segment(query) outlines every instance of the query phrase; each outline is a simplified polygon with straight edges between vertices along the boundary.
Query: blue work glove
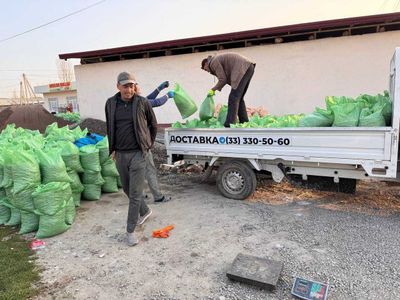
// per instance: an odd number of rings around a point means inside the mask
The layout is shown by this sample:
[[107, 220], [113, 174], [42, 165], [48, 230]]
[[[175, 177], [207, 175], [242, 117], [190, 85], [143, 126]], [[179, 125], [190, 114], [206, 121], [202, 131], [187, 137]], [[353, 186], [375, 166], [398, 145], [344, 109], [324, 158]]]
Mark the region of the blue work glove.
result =
[[158, 90], [160, 91], [165, 88], [169, 87], [169, 81], [165, 81], [158, 86]]
[[169, 91], [167, 94], [168, 98], [173, 98], [174, 96], [174, 91]]
[[214, 96], [215, 95], [215, 91], [211, 89], [210, 91], [209, 89], [207, 96]]

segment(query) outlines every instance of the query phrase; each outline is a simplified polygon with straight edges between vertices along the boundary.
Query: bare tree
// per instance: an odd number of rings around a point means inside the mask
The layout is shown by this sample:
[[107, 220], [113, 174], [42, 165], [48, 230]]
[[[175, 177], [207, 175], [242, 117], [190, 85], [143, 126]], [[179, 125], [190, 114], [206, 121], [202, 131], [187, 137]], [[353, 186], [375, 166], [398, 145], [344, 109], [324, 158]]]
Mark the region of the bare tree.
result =
[[57, 63], [58, 75], [60, 82], [70, 82], [75, 80], [74, 69], [72, 64], [68, 61], [59, 59], [56, 63]]

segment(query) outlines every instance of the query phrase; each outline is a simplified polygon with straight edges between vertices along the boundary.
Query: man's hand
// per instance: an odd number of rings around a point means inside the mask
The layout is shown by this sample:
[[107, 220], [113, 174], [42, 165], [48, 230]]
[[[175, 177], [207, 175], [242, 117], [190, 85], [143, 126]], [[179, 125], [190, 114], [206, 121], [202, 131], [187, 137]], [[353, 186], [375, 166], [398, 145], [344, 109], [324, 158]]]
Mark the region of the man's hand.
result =
[[214, 96], [215, 95], [215, 91], [211, 89], [210, 91], [209, 89], [207, 96]]
[[160, 91], [165, 88], [168, 88], [169, 86], [169, 81], [165, 81], [158, 86], [158, 90]]
[[111, 158], [114, 162], [116, 160], [115, 156], [115, 152], [114, 150], [111, 154]]
[[169, 91], [167, 94], [168, 98], [174, 98], [174, 91]]

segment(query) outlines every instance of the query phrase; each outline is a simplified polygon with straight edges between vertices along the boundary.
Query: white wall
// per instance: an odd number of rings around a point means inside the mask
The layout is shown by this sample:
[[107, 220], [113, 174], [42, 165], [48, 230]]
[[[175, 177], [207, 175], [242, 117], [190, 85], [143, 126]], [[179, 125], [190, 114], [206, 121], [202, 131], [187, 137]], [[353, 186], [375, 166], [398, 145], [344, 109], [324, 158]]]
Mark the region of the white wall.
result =
[[[263, 106], [272, 114], [305, 113], [312, 112], [315, 106], [324, 106], [324, 98], [328, 95], [337, 95], [356, 96], [361, 93], [375, 94], [388, 88], [389, 63], [396, 46], [400, 46], [400, 31], [390, 32], [289, 43], [242, 48], [229, 50], [245, 55], [257, 64], [254, 76], [245, 98], [247, 105], [252, 107]], [[132, 71], [141, 86], [143, 94], [147, 95], [163, 81], [178, 82], [199, 105], [216, 81], [213, 76], [200, 69], [201, 60], [207, 56], [217, 52], [184, 54], [182, 55], [92, 64], [75, 66], [75, 70], [80, 111], [83, 118], [90, 117], [104, 120], [104, 106], [106, 99], [116, 93], [116, 77], [120, 71]], [[171, 99], [166, 105], [154, 109], [159, 123], [172, 123], [181, 119], [178, 111]], [[227, 85], [215, 98], [216, 103], [226, 103], [230, 89]], [[198, 117], [197, 113], [189, 118]]]

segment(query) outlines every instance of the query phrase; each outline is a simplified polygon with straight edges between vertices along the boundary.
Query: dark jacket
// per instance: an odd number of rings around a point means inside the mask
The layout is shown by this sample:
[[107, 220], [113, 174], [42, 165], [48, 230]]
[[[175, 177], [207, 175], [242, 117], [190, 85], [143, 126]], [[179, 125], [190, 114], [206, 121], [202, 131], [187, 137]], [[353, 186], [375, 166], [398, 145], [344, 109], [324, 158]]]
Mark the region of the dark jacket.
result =
[[[153, 147], [157, 132], [157, 121], [153, 110], [148, 100], [145, 98], [135, 94], [134, 96], [133, 113], [132, 117], [136, 139], [142, 152], [145, 153]], [[107, 100], [105, 108], [107, 131], [109, 142], [109, 147], [110, 155], [115, 149], [115, 114], [117, 101], [117, 97], [120, 97], [120, 93], [118, 93]]]
[[221, 91], [223, 87], [228, 83], [233, 89], [237, 89], [240, 82], [248, 69], [253, 62], [252, 62], [245, 57], [239, 54], [233, 53], [223, 53], [208, 57], [208, 62], [210, 73], [218, 78], [218, 83], [211, 89]]

